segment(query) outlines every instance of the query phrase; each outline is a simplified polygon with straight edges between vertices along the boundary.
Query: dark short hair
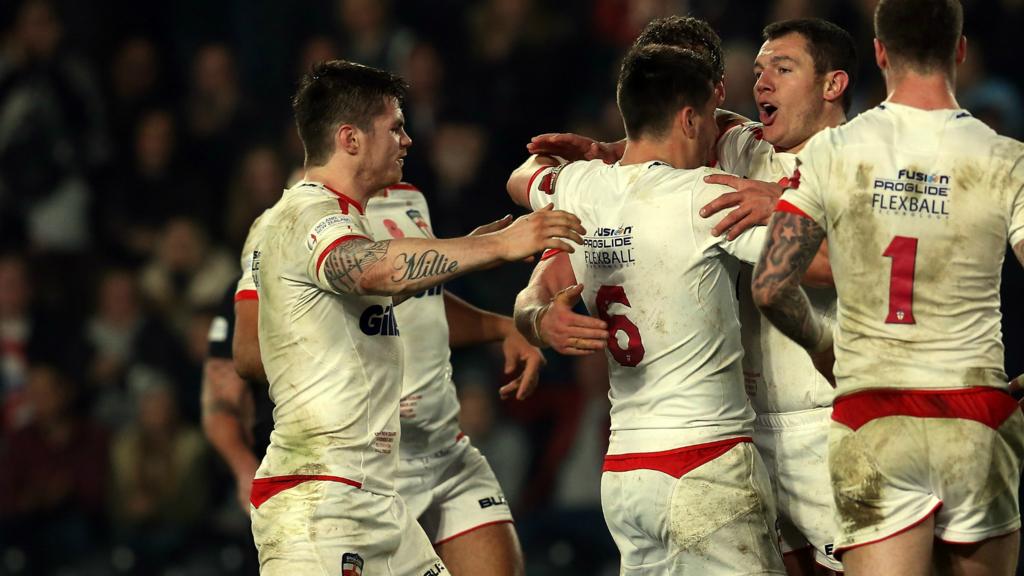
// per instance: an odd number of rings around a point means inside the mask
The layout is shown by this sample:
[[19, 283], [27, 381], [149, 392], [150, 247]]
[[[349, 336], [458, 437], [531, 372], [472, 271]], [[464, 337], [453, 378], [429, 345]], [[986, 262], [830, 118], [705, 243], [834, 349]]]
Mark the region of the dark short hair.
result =
[[905, 66], [919, 72], [952, 71], [955, 65], [956, 46], [962, 34], [963, 20], [963, 10], [959, 0], [881, 0], [877, 6], [874, 18], [875, 35], [884, 45], [891, 60], [896, 67]]
[[713, 92], [715, 79], [712, 69], [706, 60], [693, 51], [666, 45], [654, 44], [631, 49], [622, 64], [617, 87], [617, 101], [624, 123], [627, 136], [632, 139], [644, 136], [659, 137], [665, 134], [677, 112], [687, 106], [700, 109], [707, 103]]
[[307, 165], [324, 165], [334, 152], [333, 135], [340, 125], [349, 124], [365, 131], [372, 130], [373, 119], [384, 111], [386, 98], [395, 98], [401, 103], [406, 96], [408, 85], [403, 79], [389, 72], [343, 60], [333, 60], [316, 64], [301, 80], [292, 102], [298, 132], [305, 149]]
[[691, 50], [706, 59], [712, 70], [716, 80], [722, 80], [725, 70], [721, 42], [719, 37], [706, 21], [695, 17], [675, 15], [652, 20], [647, 24], [633, 43], [633, 49], [653, 44], [661, 44]]
[[831, 22], [816, 18], [800, 18], [771, 23], [763, 29], [763, 37], [766, 42], [792, 34], [799, 34], [806, 41], [808, 50], [814, 65], [815, 72], [819, 77], [830, 71], [843, 70], [849, 78], [848, 86], [842, 96], [842, 105], [845, 112], [849, 112], [852, 102], [852, 95], [857, 76], [858, 62], [855, 42], [847, 31]]

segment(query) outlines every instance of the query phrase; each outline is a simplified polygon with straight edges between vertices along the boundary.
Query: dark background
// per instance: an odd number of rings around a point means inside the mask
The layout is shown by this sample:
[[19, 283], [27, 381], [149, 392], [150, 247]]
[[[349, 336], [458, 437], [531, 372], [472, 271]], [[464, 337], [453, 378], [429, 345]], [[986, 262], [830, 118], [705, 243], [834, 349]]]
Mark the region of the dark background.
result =
[[[199, 432], [199, 385], [208, 327], [219, 298], [238, 273], [238, 255], [250, 221], [276, 200], [303, 162], [288, 100], [298, 76], [317, 60], [340, 57], [397, 71], [413, 85], [405, 109], [413, 142], [404, 177], [426, 193], [438, 236], [454, 236], [515, 210], [503, 190], [508, 173], [524, 159], [527, 139], [545, 131], [575, 131], [611, 141], [623, 136], [613, 99], [617, 59], [650, 17], [687, 13], [706, 18], [723, 38], [727, 67], [727, 108], [753, 117], [751, 68], [763, 25], [775, 20], [810, 15], [830, 18], [853, 33], [862, 59], [853, 112], [875, 106], [885, 95], [870, 47], [872, 0], [633, 0], [299, 0], [178, 0], [171, 2], [6, 0], [0, 11], [0, 574], [240, 574], [254, 571], [247, 520], [235, 503], [233, 479]], [[497, 349], [478, 348], [455, 353], [456, 378], [464, 406], [463, 427], [489, 458], [515, 511], [531, 574], [617, 574], [617, 558], [599, 510], [599, 470], [607, 435], [607, 384], [602, 361], [569, 361], [550, 354], [540, 393], [525, 403], [497, 401], [502, 365]], [[958, 84], [960, 103], [1003, 134], [1022, 136], [1020, 56], [1024, 9], [1022, 0], [965, 1], [969, 55]], [[448, 288], [482, 307], [507, 313], [530, 268], [515, 264], [462, 279]], [[1004, 270], [1004, 325], [1008, 374], [1021, 374], [1021, 268], [1011, 256]]]

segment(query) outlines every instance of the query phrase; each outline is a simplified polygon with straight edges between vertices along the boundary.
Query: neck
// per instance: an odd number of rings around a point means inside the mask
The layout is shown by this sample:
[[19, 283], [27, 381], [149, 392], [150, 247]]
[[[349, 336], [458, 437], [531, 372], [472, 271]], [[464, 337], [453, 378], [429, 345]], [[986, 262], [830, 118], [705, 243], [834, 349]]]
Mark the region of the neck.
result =
[[954, 79], [950, 75], [939, 72], [923, 74], [912, 71], [906, 71], [896, 72], [889, 68], [886, 72], [887, 101], [926, 110], [956, 109], [960, 107], [956, 99], [953, 84]]
[[304, 175], [304, 180], [318, 182], [336, 191], [340, 192], [364, 206], [369, 199], [378, 189], [360, 177], [359, 170], [340, 169], [332, 160], [327, 165], [308, 167]]
[[688, 169], [697, 168], [705, 164], [705, 158], [702, 158], [691, 141], [679, 143], [673, 143], [671, 139], [654, 140], [641, 138], [636, 140], [628, 139], [620, 164], [624, 165], [639, 164], [652, 161], [660, 161], [668, 164], [675, 168]]
[[847, 119], [841, 105], [832, 106], [826, 105], [812, 133], [806, 138], [794, 146], [786, 148], [775, 146], [776, 152], [798, 154], [802, 149], [813, 136], [827, 128], [836, 127], [846, 122]]

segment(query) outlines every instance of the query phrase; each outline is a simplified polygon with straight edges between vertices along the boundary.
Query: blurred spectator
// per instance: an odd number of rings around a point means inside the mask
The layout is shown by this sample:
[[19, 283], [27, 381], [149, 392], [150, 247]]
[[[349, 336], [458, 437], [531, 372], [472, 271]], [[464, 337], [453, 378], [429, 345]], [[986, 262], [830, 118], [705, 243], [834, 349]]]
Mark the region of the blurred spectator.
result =
[[593, 11], [593, 18], [596, 36], [600, 41], [609, 43], [620, 49], [628, 48], [646, 24], [653, 19], [679, 14], [687, 14], [686, 4], [685, 0], [595, 0]]
[[132, 152], [135, 127], [139, 118], [144, 110], [157, 104], [164, 90], [162, 78], [163, 68], [158, 53], [158, 48], [149, 38], [142, 36], [133, 36], [124, 41], [115, 52], [110, 67], [110, 97], [111, 122], [118, 145], [118, 151], [121, 156], [129, 156]]
[[158, 567], [169, 563], [189, 540], [189, 532], [201, 518], [206, 507], [208, 491], [205, 474], [205, 444], [200, 432], [192, 426], [182, 423], [178, 418], [173, 390], [168, 382], [153, 377], [135, 390], [137, 416], [135, 422], [116, 435], [111, 447], [111, 509], [117, 541], [129, 547], [140, 559], [143, 566]]
[[180, 214], [209, 216], [208, 196], [209, 192], [195, 174], [188, 170], [186, 161], [179, 152], [179, 136], [175, 119], [168, 110], [154, 109], [141, 114], [136, 128], [133, 162], [113, 185], [101, 211], [107, 248], [120, 258], [136, 263], [149, 256], [156, 248], [159, 233], [171, 217]]
[[403, 107], [406, 118], [406, 127], [411, 136], [422, 139], [425, 144], [433, 135], [444, 100], [445, 70], [441, 56], [431, 43], [419, 42], [411, 49], [401, 68], [401, 74], [410, 84], [409, 92]]
[[128, 376], [135, 367], [143, 366], [157, 370], [168, 377], [187, 378], [187, 372], [182, 371], [185, 358], [182, 346], [173, 333], [159, 319], [146, 313], [140, 299], [138, 281], [130, 270], [114, 269], [103, 274], [99, 282], [93, 314], [86, 324], [84, 339], [91, 352], [87, 371], [93, 402], [93, 412], [96, 418], [112, 428], [117, 428], [127, 423], [134, 411], [128, 388]]
[[295, 78], [299, 78], [303, 74], [312, 69], [315, 64], [339, 58], [339, 54], [337, 46], [330, 37], [318, 35], [308, 39], [302, 49], [298, 67], [295, 71]]
[[34, 288], [25, 259], [18, 254], [0, 254], [0, 409], [0, 430], [8, 430], [21, 427], [29, 421], [31, 410], [26, 391], [29, 373], [29, 366], [33, 359], [44, 358], [60, 363], [64, 354], [70, 355], [75, 347], [74, 339], [70, 341], [61, 333], [69, 324], [65, 319], [62, 323], [33, 305]]
[[[191, 82], [185, 106], [184, 121], [187, 137], [184, 149], [187, 162], [199, 171], [205, 184], [214, 192], [207, 199], [211, 204], [205, 207], [211, 214], [220, 214], [223, 207], [222, 199], [229, 183], [230, 171], [239, 155], [240, 149], [254, 134], [257, 126], [256, 117], [247, 100], [242, 93], [234, 58], [230, 48], [226, 44], [215, 43], [202, 46], [193, 56]], [[219, 219], [208, 222], [211, 232], [218, 233]]]
[[957, 80], [957, 92], [960, 105], [997, 132], [1015, 138], [1021, 138], [1024, 131], [1024, 116], [1021, 111], [1022, 101], [1017, 88], [1005, 78], [988, 73], [985, 63], [985, 53], [980, 45], [972, 44], [965, 61], [958, 69]]
[[518, 507], [531, 455], [531, 450], [526, 436], [520, 428], [499, 417], [495, 407], [497, 396], [493, 386], [487, 385], [488, 375], [470, 370], [462, 370], [458, 379], [466, 383], [458, 389], [460, 408], [459, 421], [461, 429], [488, 460], [510, 506], [514, 508]]
[[392, 18], [392, 0], [338, 0], [338, 13], [342, 35], [342, 54], [345, 59], [367, 65], [393, 71], [397, 71], [404, 60], [414, 41], [413, 37], [409, 31], [396, 27]]
[[240, 251], [252, 223], [265, 210], [273, 205], [280, 197], [286, 185], [285, 167], [276, 151], [271, 146], [259, 145], [248, 150], [241, 160], [234, 176], [229, 192], [225, 222], [227, 245], [231, 247], [233, 254]]
[[199, 309], [215, 307], [224, 289], [238, 275], [238, 259], [225, 251], [210, 245], [206, 234], [196, 221], [185, 218], [175, 218], [168, 222], [162, 232], [157, 250], [141, 272], [140, 283], [144, 294], [157, 308], [176, 331], [183, 341], [188, 333], [192, 312]]
[[108, 457], [108, 437], [104, 431], [77, 413], [75, 409], [76, 385], [54, 366], [38, 364], [31, 367], [27, 389], [33, 419], [27, 426], [5, 436], [6, 447], [0, 457], [0, 542], [20, 547], [29, 559], [29, 573], [45, 573], [47, 567], [62, 564], [72, 565], [96, 546], [98, 538], [97, 526], [105, 495]]
[[52, 4], [46, 0], [22, 0], [0, 55], [0, 216], [0, 228], [8, 232], [21, 227], [26, 240], [37, 248], [78, 252], [87, 248], [90, 240], [88, 216], [90, 174], [109, 159], [111, 153], [102, 98], [90, 67], [76, 56], [61, 49], [62, 26]]
[[739, 114], [756, 121], [758, 117], [753, 93], [754, 83], [753, 64], [762, 42], [753, 43], [744, 41], [730, 41], [723, 44], [723, 55], [725, 66], [725, 83], [726, 99], [721, 107]]

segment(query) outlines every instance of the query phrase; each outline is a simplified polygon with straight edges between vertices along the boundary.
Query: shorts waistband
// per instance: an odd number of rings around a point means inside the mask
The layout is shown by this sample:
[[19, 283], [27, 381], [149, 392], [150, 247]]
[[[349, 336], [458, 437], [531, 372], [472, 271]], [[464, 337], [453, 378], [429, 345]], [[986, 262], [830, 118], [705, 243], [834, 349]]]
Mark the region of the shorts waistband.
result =
[[768, 413], [756, 415], [754, 424], [755, 428], [764, 429], [789, 429], [812, 425], [826, 424], [831, 420], [832, 406], [792, 412], [780, 413]]
[[904, 416], [926, 418], [956, 418], [976, 421], [996, 429], [1020, 407], [1007, 390], [988, 387], [971, 387], [969, 388], [933, 390], [873, 389], [842, 396], [835, 400], [832, 419], [854, 430], [858, 429], [874, 419], [889, 416]]
[[678, 478], [727, 452], [739, 443], [752, 442], [752, 437], [739, 437], [658, 452], [618, 454], [605, 456], [602, 472], [624, 472], [642, 469], [659, 471]]

